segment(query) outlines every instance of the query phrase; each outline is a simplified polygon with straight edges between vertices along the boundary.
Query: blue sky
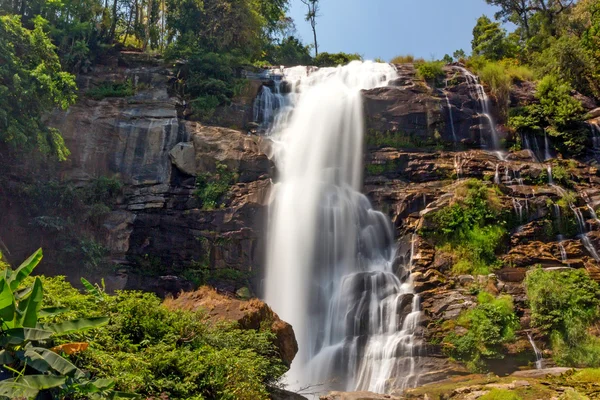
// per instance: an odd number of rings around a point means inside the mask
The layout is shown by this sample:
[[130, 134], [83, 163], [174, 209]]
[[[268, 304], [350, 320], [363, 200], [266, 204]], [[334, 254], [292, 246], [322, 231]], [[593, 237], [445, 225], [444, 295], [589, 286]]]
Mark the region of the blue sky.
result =
[[[470, 54], [472, 31], [478, 17], [485, 14], [492, 18], [496, 8], [490, 6], [483, 0], [320, 0], [321, 6], [320, 16], [317, 22], [317, 31], [319, 43], [319, 51], [359, 53], [366, 59], [378, 57], [388, 61], [396, 55], [409, 54], [427, 59], [443, 57], [446, 53], [451, 54], [455, 50], [461, 48]], [[312, 33], [309, 22], [304, 21], [306, 6], [299, 0], [291, 0], [290, 14], [294, 18], [298, 34], [306, 44], [312, 43]]]

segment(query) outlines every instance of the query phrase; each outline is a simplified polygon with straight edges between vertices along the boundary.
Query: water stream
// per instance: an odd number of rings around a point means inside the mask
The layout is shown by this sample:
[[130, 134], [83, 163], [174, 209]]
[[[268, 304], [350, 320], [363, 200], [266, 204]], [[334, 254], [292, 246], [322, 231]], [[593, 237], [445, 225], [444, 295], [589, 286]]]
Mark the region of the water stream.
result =
[[274, 159], [280, 175], [273, 191], [269, 219], [266, 289], [265, 298], [282, 319], [292, 323], [299, 345], [299, 351], [286, 377], [291, 389], [315, 387], [319, 390], [365, 390], [382, 393], [415, 385], [418, 377], [416, 356], [418, 347], [416, 331], [420, 315], [420, 299], [414, 292], [410, 274], [414, 252], [414, 238], [407, 241], [406, 250], [398, 252], [391, 223], [385, 215], [373, 209], [368, 199], [360, 193], [362, 185], [364, 120], [361, 90], [384, 85], [396, 76], [395, 68], [387, 64], [353, 62], [347, 66], [309, 71], [303, 66], [284, 72], [284, 78], [292, 88], [286, 100], [290, 106], [280, 110], [270, 131], [274, 144]]
[[536, 356], [536, 361], [535, 366], [536, 364], [536, 369], [543, 369], [543, 355], [542, 353], [536, 345], [530, 333], [527, 333], [528, 338]]

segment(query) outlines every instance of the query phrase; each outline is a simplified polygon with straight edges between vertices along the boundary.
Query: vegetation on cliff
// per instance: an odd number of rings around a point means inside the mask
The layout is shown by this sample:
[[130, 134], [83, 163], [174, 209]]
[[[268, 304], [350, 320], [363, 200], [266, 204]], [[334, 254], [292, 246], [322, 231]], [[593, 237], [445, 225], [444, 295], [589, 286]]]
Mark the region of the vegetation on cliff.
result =
[[[476, 307], [460, 314], [452, 329], [457, 327], [463, 331], [457, 334], [455, 330], [448, 334], [442, 341], [445, 353], [457, 360], [464, 361], [469, 369], [473, 371], [486, 371], [486, 360], [504, 358], [502, 345], [515, 339], [515, 332], [519, 327], [519, 322], [514, 312], [514, 308], [511, 296], [503, 295], [496, 298], [488, 292], [483, 291], [478, 294], [478, 303]], [[449, 320], [447, 324], [452, 324]]]
[[432, 224], [431, 229], [427, 228], [423, 231], [424, 236], [434, 241], [440, 249], [452, 253], [455, 260], [452, 271], [457, 274], [487, 274], [493, 271], [497, 266], [496, 252], [506, 234], [506, 223], [503, 217], [502, 207], [499, 198], [499, 193], [497, 188], [475, 179], [471, 179], [460, 184], [456, 189], [452, 202], [446, 206], [428, 216]]
[[532, 315], [532, 325], [549, 335], [555, 361], [560, 365], [578, 367], [600, 367], [600, 340], [594, 333], [594, 326], [600, 319], [600, 286], [588, 276], [585, 270], [576, 270], [548, 271], [538, 268], [529, 272], [525, 281], [526, 288]]

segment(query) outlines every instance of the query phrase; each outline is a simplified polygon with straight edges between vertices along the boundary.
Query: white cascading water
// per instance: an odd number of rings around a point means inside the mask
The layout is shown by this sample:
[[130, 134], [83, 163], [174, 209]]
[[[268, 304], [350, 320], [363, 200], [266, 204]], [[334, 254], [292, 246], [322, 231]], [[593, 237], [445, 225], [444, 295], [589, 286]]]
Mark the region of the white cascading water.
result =
[[530, 333], [527, 333], [528, 338], [533, 349], [536, 357], [536, 361], [535, 366], [536, 364], [536, 369], [543, 369], [543, 355], [542, 353], [536, 345]]
[[495, 123], [491, 113], [490, 101], [483, 86], [479, 83], [479, 78], [465, 68], [461, 67], [457, 67], [465, 77], [470, 88], [472, 96], [478, 100], [481, 110], [481, 115], [488, 120], [490, 129], [491, 142], [491, 146], [487, 146], [493, 150], [500, 150], [500, 142]]
[[[274, 159], [279, 171], [279, 182], [275, 185], [270, 209], [265, 299], [282, 318], [292, 324], [299, 344], [299, 351], [286, 378], [292, 389], [312, 387], [318, 390], [367, 390], [383, 393], [395, 388], [413, 386], [417, 379], [415, 363], [415, 333], [419, 320], [419, 298], [414, 293], [410, 275], [413, 247], [406, 262], [394, 263], [396, 256], [392, 224], [385, 215], [373, 209], [368, 200], [360, 191], [362, 186], [364, 119], [361, 90], [385, 85], [397, 75], [392, 65], [369, 62], [354, 62], [346, 66], [309, 71], [306, 67], [295, 67], [284, 72], [286, 82], [291, 91], [288, 96], [290, 106], [280, 111], [270, 132], [274, 145]], [[396, 264], [403, 264], [394, 272]]]

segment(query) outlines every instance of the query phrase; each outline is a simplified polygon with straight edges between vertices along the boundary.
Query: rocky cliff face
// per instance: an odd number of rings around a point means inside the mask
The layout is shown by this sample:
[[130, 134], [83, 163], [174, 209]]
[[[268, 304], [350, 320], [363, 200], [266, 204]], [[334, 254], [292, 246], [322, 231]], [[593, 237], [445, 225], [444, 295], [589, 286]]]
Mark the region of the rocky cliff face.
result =
[[[529, 313], [523, 281], [527, 270], [535, 266], [549, 269], [572, 268], [585, 268], [593, 278], [600, 278], [597, 251], [600, 247], [600, 233], [595, 211], [600, 204], [600, 197], [597, 153], [593, 149], [581, 160], [565, 160], [560, 157], [540, 162], [533, 148], [501, 154], [478, 149], [490, 132], [489, 123], [481, 114], [481, 109], [468, 83], [454, 68], [446, 67], [446, 87], [435, 88], [417, 80], [412, 65], [399, 66], [400, 77], [390, 86], [365, 92], [368, 131], [366, 141], [365, 191], [376, 208], [387, 213], [395, 226], [397, 238], [406, 238], [427, 228], [435, 228], [430, 217], [434, 212], [449, 204], [461, 182], [469, 178], [497, 184], [501, 192], [500, 207], [512, 215], [517, 227], [511, 230], [509, 242], [499, 255], [501, 268], [489, 276], [454, 275], [451, 270], [455, 260], [447, 253], [436, 248], [434, 243], [418, 235], [414, 237], [417, 244], [413, 274], [416, 290], [422, 298], [423, 317], [421, 322], [424, 341], [420, 351], [422, 366], [427, 373], [421, 376], [421, 384], [437, 380], [441, 377], [466, 373], [463, 368], [444, 357], [439, 346], [443, 322], [455, 320], [461, 312], [474, 307], [478, 303], [472, 289], [477, 286], [496, 294], [510, 294], [514, 299], [521, 326], [517, 342], [506, 348], [507, 358], [490, 368], [496, 373], [509, 373], [534, 361], [535, 357], [526, 335], [529, 325]], [[522, 83], [512, 88], [511, 107], [533, 100], [533, 84]], [[566, 219], [571, 222], [570, 234], [559, 238], [548, 227]], [[572, 194], [566, 216], [557, 216], [557, 205], [565, 196], [566, 190]], [[563, 181], [552, 180], [552, 168], [568, 173]], [[496, 127], [501, 137], [506, 137], [509, 133], [501, 124]], [[545, 339], [533, 331], [535, 339], [542, 345]], [[586, 231], [587, 242], [579, 235]], [[590, 150], [594, 146], [590, 134]], [[401, 242], [398, 254], [403, 254]]]
[[[267, 138], [227, 127], [207, 126], [185, 119], [185, 104], [169, 91], [170, 70], [151, 60], [125, 62], [130, 66], [106, 66], [79, 80], [84, 92], [104, 81], [131, 79], [137, 87], [137, 93], [131, 97], [94, 100], [85, 96], [66, 113], [51, 115], [50, 124], [60, 129], [72, 153], [70, 160], [47, 173], [81, 186], [101, 176], [115, 177], [125, 185], [114, 206], [92, 227], [77, 227], [79, 233], [91, 235], [108, 249], [108, 260], [120, 267], [106, 279], [111, 289], [128, 288], [153, 290], [163, 294], [193, 289], [194, 283], [208, 282], [231, 294], [248, 285], [259, 294], [263, 263], [266, 211], [273, 174]], [[467, 79], [454, 68], [447, 68], [446, 87], [436, 89], [416, 78], [413, 65], [399, 65], [399, 78], [389, 86], [364, 92], [367, 128], [364, 190], [376, 208], [388, 214], [399, 238], [400, 254], [405, 254], [406, 239], [432, 223], [427, 216], [449, 203], [459, 182], [471, 177], [499, 185], [501, 206], [519, 221], [500, 257], [503, 266], [491, 276], [452, 275], [453, 259], [417, 234], [414, 271], [415, 287], [422, 300], [421, 332], [424, 339], [420, 347], [422, 374], [420, 383], [432, 382], [453, 374], [466, 374], [464, 368], [444, 357], [439, 346], [440, 326], [477, 304], [470, 288], [475, 284], [492, 292], [513, 295], [522, 327], [518, 342], [505, 350], [511, 356], [496, 371], [510, 371], [533, 360], [534, 355], [522, 330], [529, 329], [529, 314], [522, 282], [528, 269], [538, 264], [545, 268], [585, 268], [593, 278], [600, 279], [600, 267], [593, 250], [600, 247], [600, 225], [594, 211], [600, 204], [597, 155], [593, 150], [581, 160], [555, 159], [540, 163], [531, 150], [512, 151], [502, 157], [480, 149], [481, 141], [490, 135], [490, 126]], [[34, 248], [45, 245], [50, 261], [61, 246], [42, 232], [29, 233], [32, 220], [16, 201], [8, 204], [4, 198], [0, 236], [14, 261], [22, 259]], [[565, 184], [574, 195], [567, 212], [574, 227], [561, 243], [546, 227], [556, 219], [554, 204], [564, 197]], [[207, 207], [197, 184], [207, 173], [225, 180], [223, 171], [227, 171], [227, 191], [214, 207]], [[532, 100], [533, 86], [522, 82], [511, 93], [512, 105]], [[76, 262], [68, 269], [57, 261], [51, 270], [55, 273], [68, 273], [71, 278], [95, 273], [78, 267]], [[548, 166], [567, 171], [569, 181], [549, 181]], [[590, 149], [594, 148], [594, 126], [600, 123], [600, 112], [591, 112]], [[581, 220], [590, 240], [585, 244], [578, 236], [577, 219]], [[251, 105], [247, 102], [231, 108], [239, 115], [247, 115]], [[497, 130], [503, 138], [509, 133], [500, 125]], [[253, 82], [253, 92], [259, 91], [260, 83]], [[248, 117], [236, 117], [237, 125]], [[544, 338], [535, 336], [542, 347]]]

